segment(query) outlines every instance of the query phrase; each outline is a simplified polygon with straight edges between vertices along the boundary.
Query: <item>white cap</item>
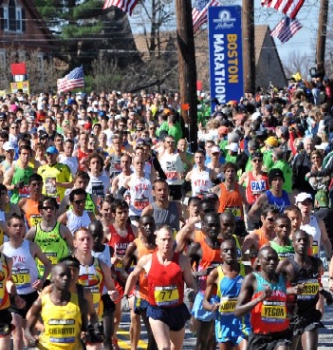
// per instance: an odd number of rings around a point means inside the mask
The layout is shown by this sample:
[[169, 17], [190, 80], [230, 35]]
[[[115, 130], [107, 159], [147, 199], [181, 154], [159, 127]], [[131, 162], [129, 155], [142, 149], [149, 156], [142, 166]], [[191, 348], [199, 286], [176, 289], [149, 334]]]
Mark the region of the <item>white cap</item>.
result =
[[214, 145], [211, 149], [211, 153], [213, 154], [214, 153], [220, 153], [220, 151], [219, 147], [215, 146]]
[[261, 115], [261, 113], [259, 112], [255, 112], [250, 116], [250, 120], [252, 121], [256, 121]]
[[295, 201], [296, 203], [303, 202], [308, 199], [312, 201], [312, 197], [310, 193], [301, 192], [303, 193], [299, 193], [295, 198]]
[[238, 151], [239, 147], [238, 143], [233, 142], [231, 143], [225, 147], [226, 149], [230, 150], [235, 153]]
[[87, 110], [88, 113], [93, 112], [94, 112], [94, 108], [90, 107], [88, 107]]
[[5, 142], [3, 146], [3, 150], [7, 151], [11, 150], [15, 150], [15, 146], [10, 142], [8, 141], [6, 142]]
[[315, 145], [315, 148], [318, 150], [326, 150], [327, 146], [328, 148], [329, 143], [328, 142], [324, 142], [319, 145]]

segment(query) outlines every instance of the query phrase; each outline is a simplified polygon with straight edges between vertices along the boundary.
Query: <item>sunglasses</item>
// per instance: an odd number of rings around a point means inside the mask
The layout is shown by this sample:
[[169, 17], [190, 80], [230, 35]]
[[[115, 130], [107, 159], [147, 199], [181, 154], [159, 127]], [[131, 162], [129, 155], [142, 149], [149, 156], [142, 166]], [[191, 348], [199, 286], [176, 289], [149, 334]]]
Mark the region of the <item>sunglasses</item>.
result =
[[262, 159], [252, 159], [254, 160], [252, 161], [257, 163], [258, 162], [262, 162]]
[[85, 203], [85, 200], [76, 200], [73, 202], [77, 205], [81, 205]]
[[274, 222], [275, 220], [275, 218], [273, 217], [267, 217], [266, 219], [271, 222]]
[[51, 211], [55, 209], [53, 206], [45, 206], [41, 207], [41, 209], [46, 210], [51, 210]]

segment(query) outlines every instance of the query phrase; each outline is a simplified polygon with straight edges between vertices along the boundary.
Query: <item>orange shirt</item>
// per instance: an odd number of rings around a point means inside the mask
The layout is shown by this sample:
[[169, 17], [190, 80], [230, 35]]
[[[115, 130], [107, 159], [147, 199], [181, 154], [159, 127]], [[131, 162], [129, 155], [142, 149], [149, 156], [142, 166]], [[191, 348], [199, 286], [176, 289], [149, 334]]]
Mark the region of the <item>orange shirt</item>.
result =
[[239, 187], [237, 183], [235, 186], [234, 191], [228, 191], [226, 188], [224, 183], [219, 184], [221, 193], [219, 199], [219, 207], [218, 212], [220, 213], [227, 212], [231, 212], [235, 216], [236, 220], [244, 220], [243, 204], [243, 200], [241, 195], [239, 191]]

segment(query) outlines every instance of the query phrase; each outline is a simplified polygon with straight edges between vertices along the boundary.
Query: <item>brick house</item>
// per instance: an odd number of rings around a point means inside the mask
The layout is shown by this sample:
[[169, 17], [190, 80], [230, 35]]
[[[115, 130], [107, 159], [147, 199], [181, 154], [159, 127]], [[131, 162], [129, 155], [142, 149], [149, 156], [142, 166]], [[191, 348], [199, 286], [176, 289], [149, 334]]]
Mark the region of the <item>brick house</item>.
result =
[[0, 64], [6, 64], [6, 50], [13, 47], [18, 49], [18, 60], [24, 59], [25, 55], [25, 52], [33, 51], [38, 49], [40, 58], [42, 64], [43, 58], [50, 55], [55, 49], [55, 43], [52, 35], [35, 6], [33, 0], [2, 0], [0, 7]]

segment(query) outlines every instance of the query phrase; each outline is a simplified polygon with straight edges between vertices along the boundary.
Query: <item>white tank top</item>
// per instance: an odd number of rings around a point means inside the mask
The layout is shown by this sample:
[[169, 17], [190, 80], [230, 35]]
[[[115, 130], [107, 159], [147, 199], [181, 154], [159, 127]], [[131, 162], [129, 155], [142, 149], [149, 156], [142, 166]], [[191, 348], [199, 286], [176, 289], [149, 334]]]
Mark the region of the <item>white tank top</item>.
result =
[[164, 153], [165, 154], [161, 157], [160, 164], [167, 178], [168, 185], [172, 185], [181, 184], [184, 182], [179, 177], [179, 173], [184, 173], [184, 165], [180, 158], [179, 154], [177, 153], [170, 154]]
[[86, 227], [87, 228], [91, 222], [90, 218], [87, 212], [84, 210], [82, 216], [78, 216], [72, 211], [74, 210], [68, 210], [67, 213], [67, 226], [73, 235], [76, 230], [82, 227]]
[[199, 171], [199, 169], [195, 167], [192, 171], [191, 177], [192, 195], [193, 196], [202, 196], [206, 193], [212, 188], [213, 184], [210, 178], [210, 173], [208, 168], [205, 168], [204, 171]]
[[134, 174], [130, 181], [129, 193], [130, 192], [129, 215], [132, 216], [140, 216], [144, 208], [148, 206], [149, 204], [153, 202], [152, 193], [152, 186], [150, 180], [143, 177], [139, 178], [138, 176]]
[[36, 291], [32, 286], [34, 282], [38, 279], [38, 272], [35, 261], [31, 254], [29, 241], [24, 240], [21, 246], [17, 248], [11, 246], [10, 242], [5, 242], [3, 246], [4, 246], [4, 251], [6, 256], [10, 257], [13, 261], [12, 270], [12, 278], [15, 283], [18, 295], [24, 295], [32, 293]]
[[320, 246], [321, 242], [321, 231], [318, 222], [317, 218], [313, 215], [311, 215], [309, 224], [301, 225], [299, 229], [303, 230], [313, 237], [312, 249], [312, 253], [314, 257], [319, 257]]

